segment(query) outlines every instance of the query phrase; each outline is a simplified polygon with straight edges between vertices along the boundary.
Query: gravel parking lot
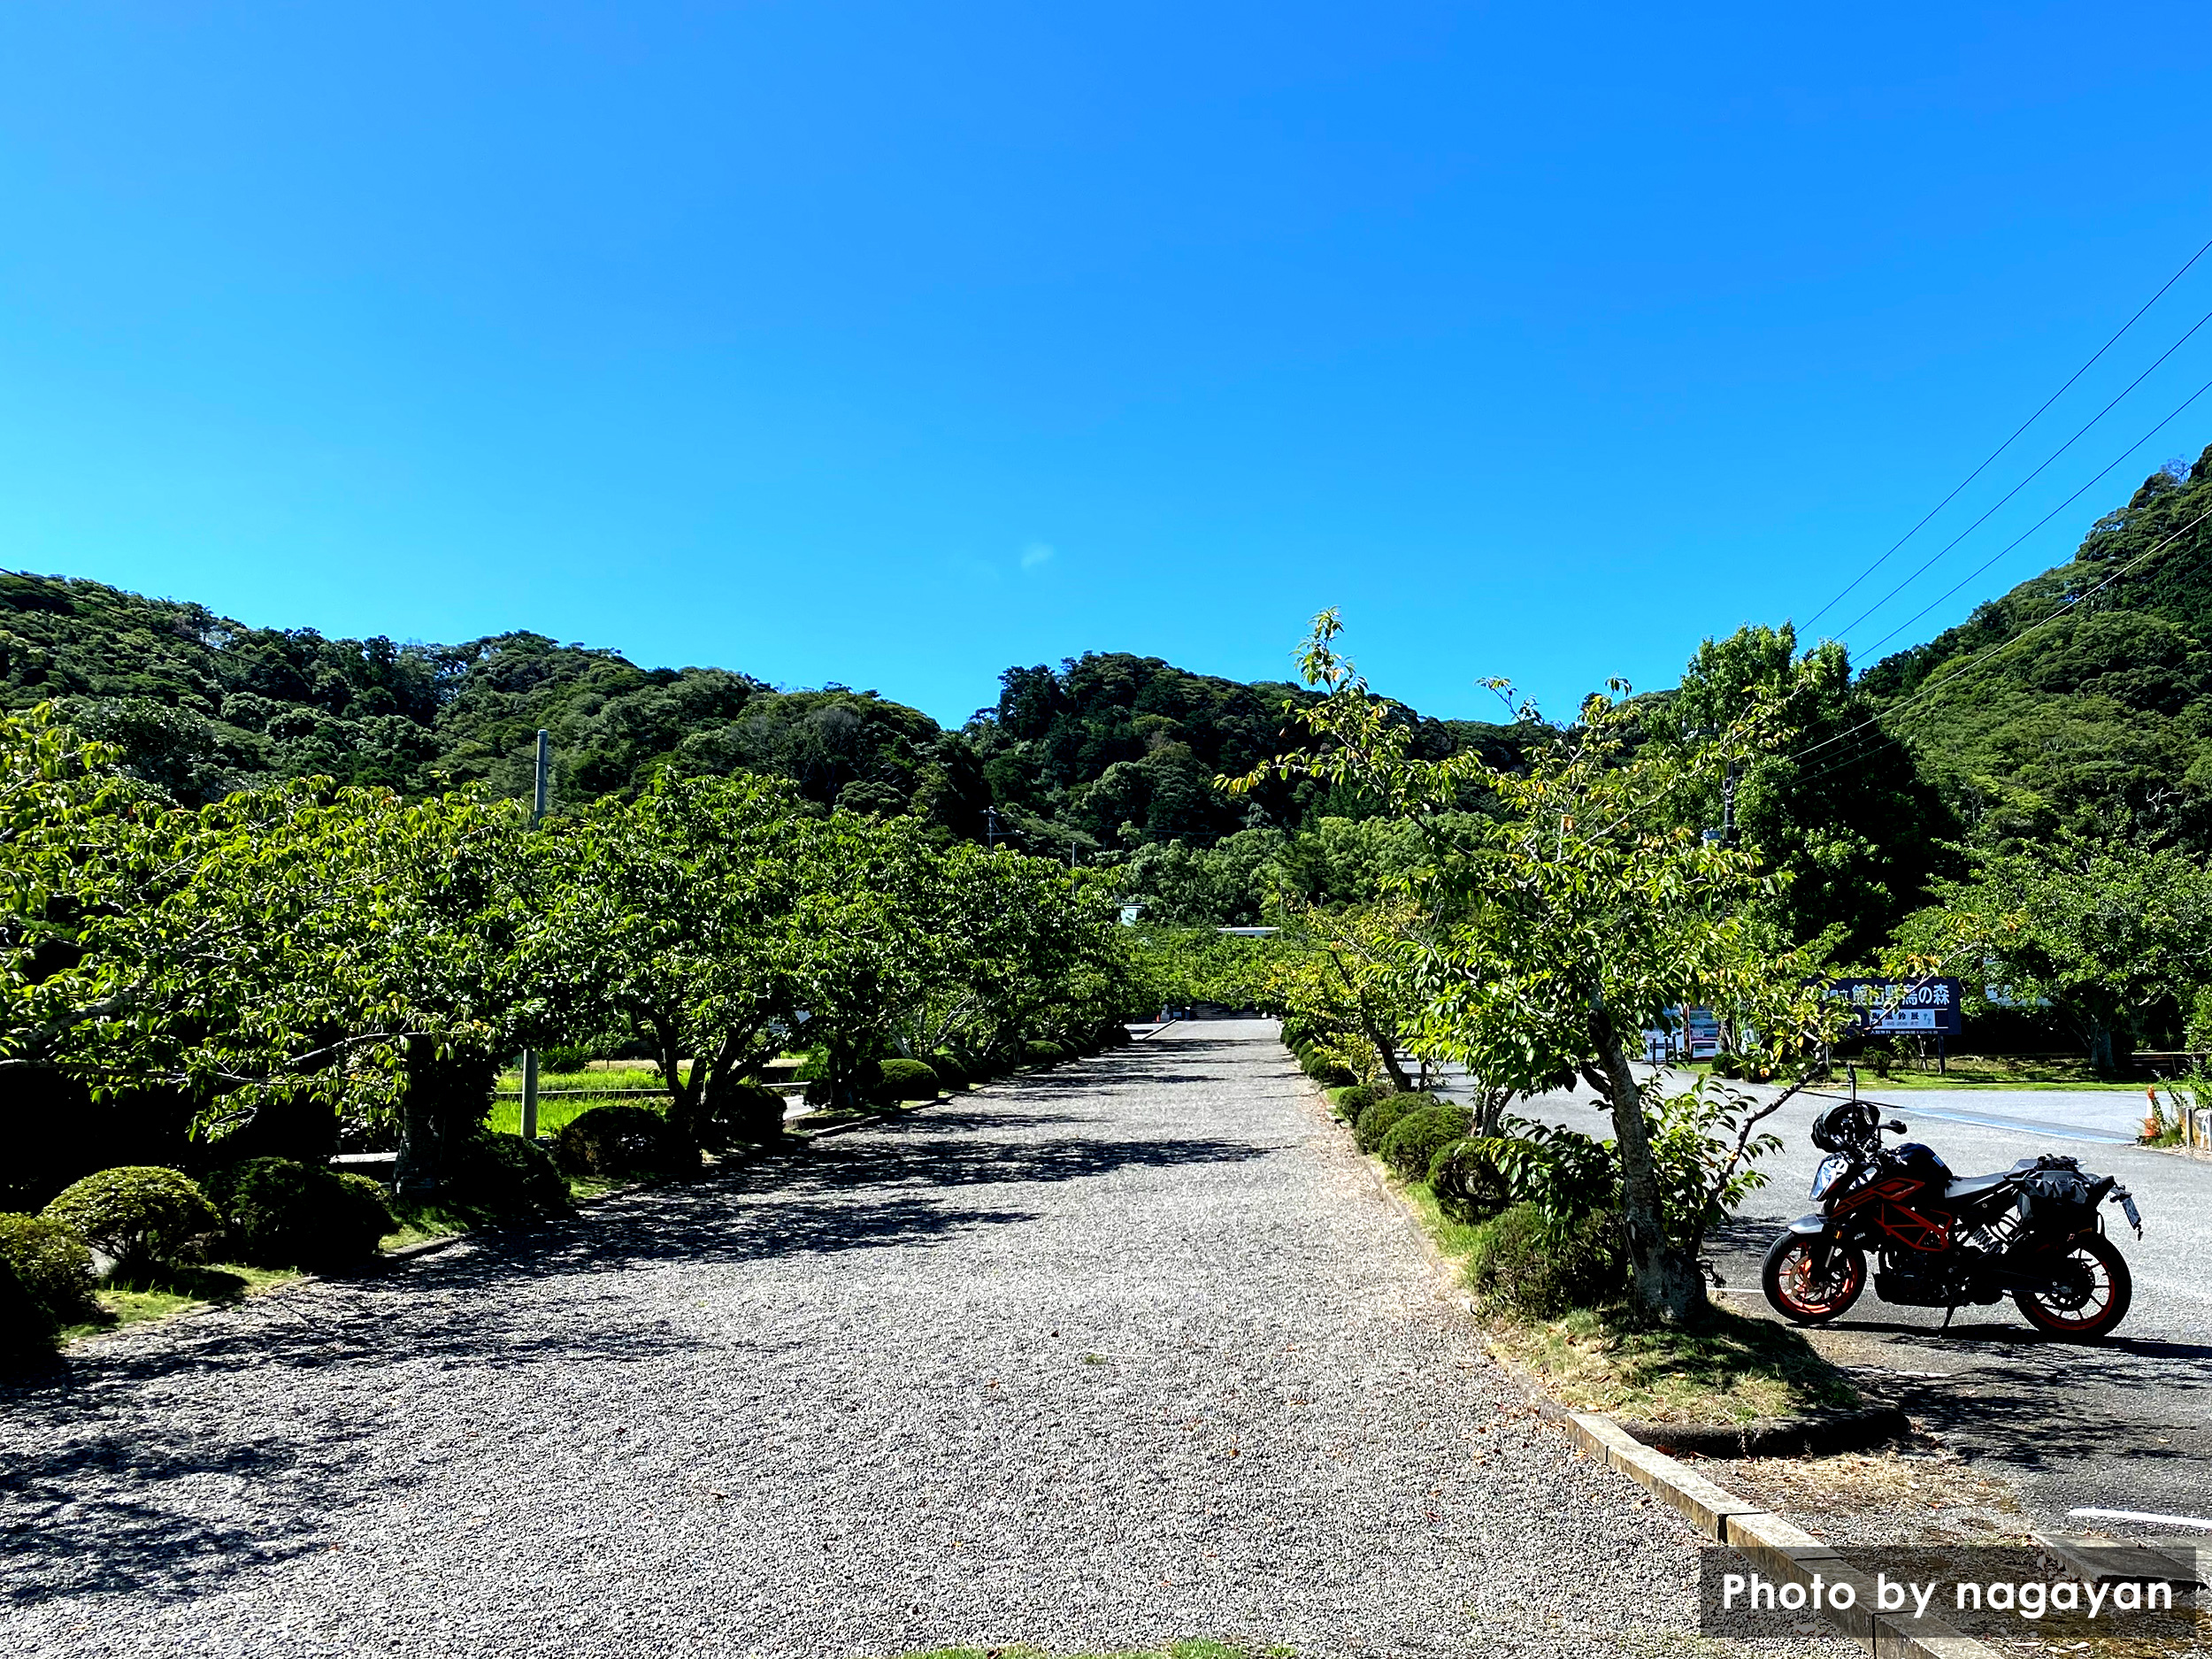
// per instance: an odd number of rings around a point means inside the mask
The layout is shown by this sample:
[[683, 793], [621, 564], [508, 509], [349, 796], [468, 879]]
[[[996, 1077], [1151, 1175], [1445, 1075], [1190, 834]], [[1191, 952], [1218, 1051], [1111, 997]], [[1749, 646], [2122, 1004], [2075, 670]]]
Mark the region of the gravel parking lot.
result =
[[1324, 1121], [1267, 1024], [1182, 1025], [1133, 1048], [1025, 1079], [772, 1163], [619, 1199], [573, 1224], [474, 1243], [382, 1278], [325, 1283], [93, 1345], [50, 1379], [0, 1395], [0, 1652], [51, 1655], [888, 1655], [962, 1641], [1096, 1651], [1201, 1635], [1285, 1642], [1302, 1654], [1671, 1654], [1691, 1647], [1694, 1534], [1624, 1480], [1580, 1462], [1489, 1365], [1364, 1166]]

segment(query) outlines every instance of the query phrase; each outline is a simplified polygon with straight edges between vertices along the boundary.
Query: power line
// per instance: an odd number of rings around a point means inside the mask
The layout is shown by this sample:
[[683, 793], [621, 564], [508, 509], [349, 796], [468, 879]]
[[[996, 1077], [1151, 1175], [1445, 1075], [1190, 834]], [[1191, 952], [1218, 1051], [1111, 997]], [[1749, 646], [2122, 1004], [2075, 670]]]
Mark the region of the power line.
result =
[[2212, 322], [2212, 311], [2208, 311], [2158, 358], [1997, 502], [1866, 611], [1837, 632], [1842, 639], [1927, 572], [1982, 524], [2007, 504], [2078, 442], [2208, 322]]
[[2212, 248], [2212, 241], [2208, 241], [2059, 388], [2056, 391], [1920, 520], [1868, 567], [1807, 619], [1808, 629], [1882, 565], [2004, 453], [2019, 436], [2065, 394]]
[[[1884, 719], [1901, 718], [1944, 690], [1953, 687], [1973, 670], [2058, 620], [2074, 608], [2102, 592], [2141, 564], [2212, 518], [2210, 508], [2129, 561], [2092, 588], [2065, 599], [2054, 611], [2036, 623], [1970, 658], [1956, 670], [1930, 682], [1922, 691], [1898, 706], [1813, 745], [1792, 757], [1799, 761], [1881, 724]], [[1863, 756], [1855, 756], [1797, 783], [1800, 788], [1816, 784], [1856, 764]]]
[[2026, 541], [2108, 474], [2207, 392], [2212, 390], [2212, 380], [2207, 381], [2096, 474], [2026, 530], [1915, 613], [1867, 648], [1868, 656], [1912, 625]]

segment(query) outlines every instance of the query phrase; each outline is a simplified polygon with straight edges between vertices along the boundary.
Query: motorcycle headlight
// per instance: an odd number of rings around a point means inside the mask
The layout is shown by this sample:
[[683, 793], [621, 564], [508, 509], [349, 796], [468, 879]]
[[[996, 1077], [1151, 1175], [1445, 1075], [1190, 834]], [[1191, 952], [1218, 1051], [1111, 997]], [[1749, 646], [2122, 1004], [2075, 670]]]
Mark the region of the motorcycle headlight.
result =
[[1815, 1201], [1820, 1200], [1844, 1173], [1847, 1166], [1847, 1159], [1832, 1156], [1824, 1160], [1816, 1168], [1812, 1180], [1810, 1195]]

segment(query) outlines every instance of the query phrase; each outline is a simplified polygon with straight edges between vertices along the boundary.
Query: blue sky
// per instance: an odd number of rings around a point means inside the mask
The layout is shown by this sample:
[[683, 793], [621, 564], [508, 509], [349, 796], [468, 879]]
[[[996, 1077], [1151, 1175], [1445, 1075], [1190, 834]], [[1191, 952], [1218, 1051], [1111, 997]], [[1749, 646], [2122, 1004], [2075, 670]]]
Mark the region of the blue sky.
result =
[[[199, 600], [248, 622], [444, 641], [522, 626], [667, 664], [720, 664], [783, 683], [873, 686], [949, 720], [991, 699], [1004, 666], [1123, 649], [1239, 678], [1282, 677], [1309, 615], [1335, 603], [1375, 684], [1437, 714], [1486, 713], [1479, 676], [1509, 675], [1559, 711], [1607, 675], [1670, 684], [1702, 635], [1814, 611], [1932, 505], [2212, 233], [2212, 49], [2195, 8], [1264, 5], [230, 5], [69, 3], [11, 6], [0, 42], [0, 564]], [[2116, 457], [2106, 482], [1887, 648], [1922, 637], [2050, 562], [2156, 464], [2212, 442], [2212, 396], [2161, 433], [2144, 432], [2212, 373], [2210, 326], [1915, 588], [1850, 636], [1863, 648]], [[1941, 545], [2212, 306], [2210, 256], [1889, 570]]]

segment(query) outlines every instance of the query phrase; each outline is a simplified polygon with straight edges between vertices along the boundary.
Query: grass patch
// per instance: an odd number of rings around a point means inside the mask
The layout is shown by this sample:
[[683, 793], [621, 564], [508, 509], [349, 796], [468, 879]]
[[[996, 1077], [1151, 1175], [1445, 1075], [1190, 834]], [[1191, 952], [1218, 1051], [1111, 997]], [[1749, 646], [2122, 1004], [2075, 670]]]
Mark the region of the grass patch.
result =
[[1640, 1421], [1682, 1423], [1739, 1423], [1861, 1403], [1857, 1391], [1793, 1328], [1716, 1307], [1694, 1328], [1671, 1328], [1648, 1323], [1624, 1308], [1575, 1310], [1557, 1320], [1497, 1318], [1490, 1330], [1494, 1347], [1540, 1378], [1553, 1395], [1568, 1406]]
[[[563, 1095], [549, 1099], [541, 1096], [538, 1103], [537, 1128], [540, 1134], [555, 1133], [586, 1110], [605, 1104], [638, 1106], [665, 1114], [669, 1102], [666, 1095], [652, 1097], [603, 1095]], [[520, 1134], [522, 1102], [518, 1099], [495, 1099], [486, 1120], [488, 1128], [496, 1133]]]
[[200, 1307], [234, 1304], [260, 1291], [302, 1277], [297, 1269], [269, 1269], [234, 1263], [219, 1263], [200, 1267], [179, 1267], [138, 1276], [131, 1280], [108, 1283], [96, 1291], [96, 1299], [108, 1318], [64, 1326], [64, 1340], [73, 1340], [133, 1325], [165, 1318]]
[[[1578, 1309], [1551, 1321], [1494, 1310], [1488, 1317], [1494, 1348], [1540, 1379], [1550, 1394], [1568, 1406], [1647, 1422], [1736, 1423], [1861, 1403], [1856, 1389], [1793, 1328], [1714, 1306], [1695, 1329], [1657, 1326], [1624, 1308]], [[1471, 1252], [1476, 1226], [1447, 1217], [1426, 1183], [1394, 1184], [1441, 1255], [1463, 1264]]]

